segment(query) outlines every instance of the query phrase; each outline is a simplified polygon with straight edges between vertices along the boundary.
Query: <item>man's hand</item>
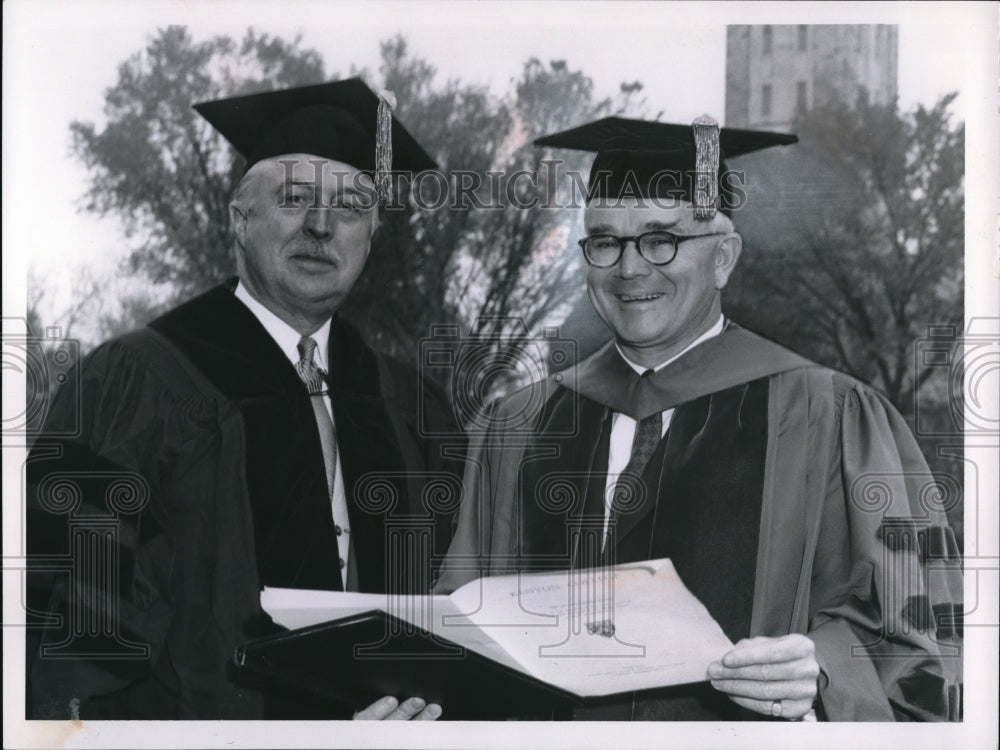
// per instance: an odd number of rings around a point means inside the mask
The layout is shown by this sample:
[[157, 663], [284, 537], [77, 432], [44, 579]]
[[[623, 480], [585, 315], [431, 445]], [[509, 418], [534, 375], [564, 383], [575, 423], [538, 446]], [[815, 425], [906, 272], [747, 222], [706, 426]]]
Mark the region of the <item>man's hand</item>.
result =
[[362, 710], [354, 714], [353, 720], [422, 720], [433, 721], [440, 717], [442, 710], [441, 706], [437, 704], [426, 704], [422, 698], [410, 698], [400, 704], [396, 698], [391, 696], [385, 696]]
[[817, 679], [820, 671], [815, 656], [815, 646], [812, 640], [802, 634], [793, 634], [779, 638], [759, 637], [742, 640], [718, 662], [712, 663], [708, 669], [708, 676], [714, 688], [727, 694], [734, 703], [761, 714], [795, 720], [803, 718], [811, 711], [817, 692]]

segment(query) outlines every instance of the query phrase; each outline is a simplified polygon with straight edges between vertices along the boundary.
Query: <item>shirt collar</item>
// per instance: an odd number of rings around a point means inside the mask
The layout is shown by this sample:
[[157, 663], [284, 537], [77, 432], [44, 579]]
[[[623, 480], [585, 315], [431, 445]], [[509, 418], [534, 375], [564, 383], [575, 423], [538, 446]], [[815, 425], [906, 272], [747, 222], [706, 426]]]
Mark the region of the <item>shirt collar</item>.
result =
[[[257, 318], [293, 365], [299, 362], [298, 343], [302, 337], [299, 333], [254, 297], [240, 280], [234, 294]], [[323, 372], [328, 372], [328, 350], [331, 321], [329, 318], [311, 337], [318, 343], [314, 355], [314, 362]]]
[[[707, 331], [699, 337], [679, 353], [652, 368], [655, 373], [665, 367], [692, 349], [699, 344], [722, 333], [724, 326], [724, 318], [721, 314], [715, 324]], [[637, 374], [641, 375], [650, 368], [639, 365], [630, 360], [622, 351], [616, 341], [615, 346], [619, 354], [622, 358]]]

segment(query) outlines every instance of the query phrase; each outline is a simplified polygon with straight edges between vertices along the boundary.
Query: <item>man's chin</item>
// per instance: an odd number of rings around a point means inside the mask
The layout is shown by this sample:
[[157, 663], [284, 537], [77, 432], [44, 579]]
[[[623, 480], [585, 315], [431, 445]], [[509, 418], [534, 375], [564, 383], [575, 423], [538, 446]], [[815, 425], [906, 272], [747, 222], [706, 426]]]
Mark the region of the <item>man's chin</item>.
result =
[[679, 344], [668, 339], [663, 333], [642, 335], [634, 331], [625, 335], [616, 334], [615, 339], [618, 346], [627, 357], [637, 363], [652, 366], [660, 364], [664, 360], [676, 355]]
[[293, 305], [300, 308], [314, 310], [329, 309], [333, 310], [340, 306], [346, 295], [341, 285], [333, 285], [323, 282], [321, 273], [303, 278], [296, 278], [293, 283], [285, 287], [286, 300]]
[[616, 340], [620, 346], [641, 350], [661, 348], [669, 343], [669, 337], [661, 330], [652, 330], [627, 326], [613, 328]]

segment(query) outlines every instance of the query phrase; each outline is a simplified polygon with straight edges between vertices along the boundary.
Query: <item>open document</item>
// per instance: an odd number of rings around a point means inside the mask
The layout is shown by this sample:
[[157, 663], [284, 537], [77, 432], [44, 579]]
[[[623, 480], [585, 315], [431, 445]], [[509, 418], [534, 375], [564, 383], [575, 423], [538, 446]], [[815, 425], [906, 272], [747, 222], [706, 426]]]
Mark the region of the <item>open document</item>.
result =
[[406, 596], [265, 588], [261, 596], [262, 608], [280, 625], [295, 630], [377, 610], [519, 672], [583, 698], [705, 680], [707, 667], [733, 646], [701, 602], [688, 591], [667, 558], [617, 566], [548, 573], [527, 573], [476, 579], [447, 596]]

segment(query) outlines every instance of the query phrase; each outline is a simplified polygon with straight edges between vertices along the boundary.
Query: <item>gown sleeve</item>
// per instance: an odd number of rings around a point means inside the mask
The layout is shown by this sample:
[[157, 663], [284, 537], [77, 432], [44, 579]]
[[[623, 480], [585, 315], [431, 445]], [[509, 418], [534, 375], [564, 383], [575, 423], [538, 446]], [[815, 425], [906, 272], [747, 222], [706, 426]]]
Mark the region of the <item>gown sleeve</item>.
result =
[[84, 359], [78, 373], [55, 395], [42, 432], [29, 454], [26, 477], [28, 647], [27, 715], [32, 718], [168, 717], [176, 712], [178, 676], [165, 667], [182, 549], [178, 548], [168, 512], [177, 515], [176, 503], [189, 503], [192, 511], [205, 505], [195, 489], [214, 473], [213, 407], [206, 400], [179, 395], [144, 358], [140, 339], [105, 343]]
[[463, 474], [461, 502], [453, 536], [446, 557], [441, 566], [433, 592], [437, 594], [448, 594], [488, 572], [488, 557], [491, 545], [492, 526], [489, 522], [492, 515], [494, 489], [490, 480], [492, 474], [489, 467], [496, 455], [490, 447], [499, 437], [491, 433], [473, 433], [470, 437]]
[[485, 575], [509, 574], [516, 570], [514, 535], [517, 530], [515, 517], [517, 500], [518, 470], [525, 443], [523, 437], [511, 436], [495, 425], [515, 424], [519, 416], [527, 411], [525, 403], [531, 395], [529, 387], [495, 401], [484, 409], [477, 423], [490, 426], [486, 430], [470, 431], [462, 485], [462, 499], [454, 534], [434, 589], [436, 594], [447, 594], [467, 583]]
[[949, 505], [960, 500], [954, 478], [932, 476], [905, 421], [883, 397], [858, 383], [836, 382], [833, 388], [842, 390], [839, 443], [826, 465], [829, 478], [812, 577], [809, 635], [814, 641], [821, 670], [819, 687], [822, 712], [828, 720], [954, 720], [960, 717], [962, 580], [958, 546], [945, 514]]

